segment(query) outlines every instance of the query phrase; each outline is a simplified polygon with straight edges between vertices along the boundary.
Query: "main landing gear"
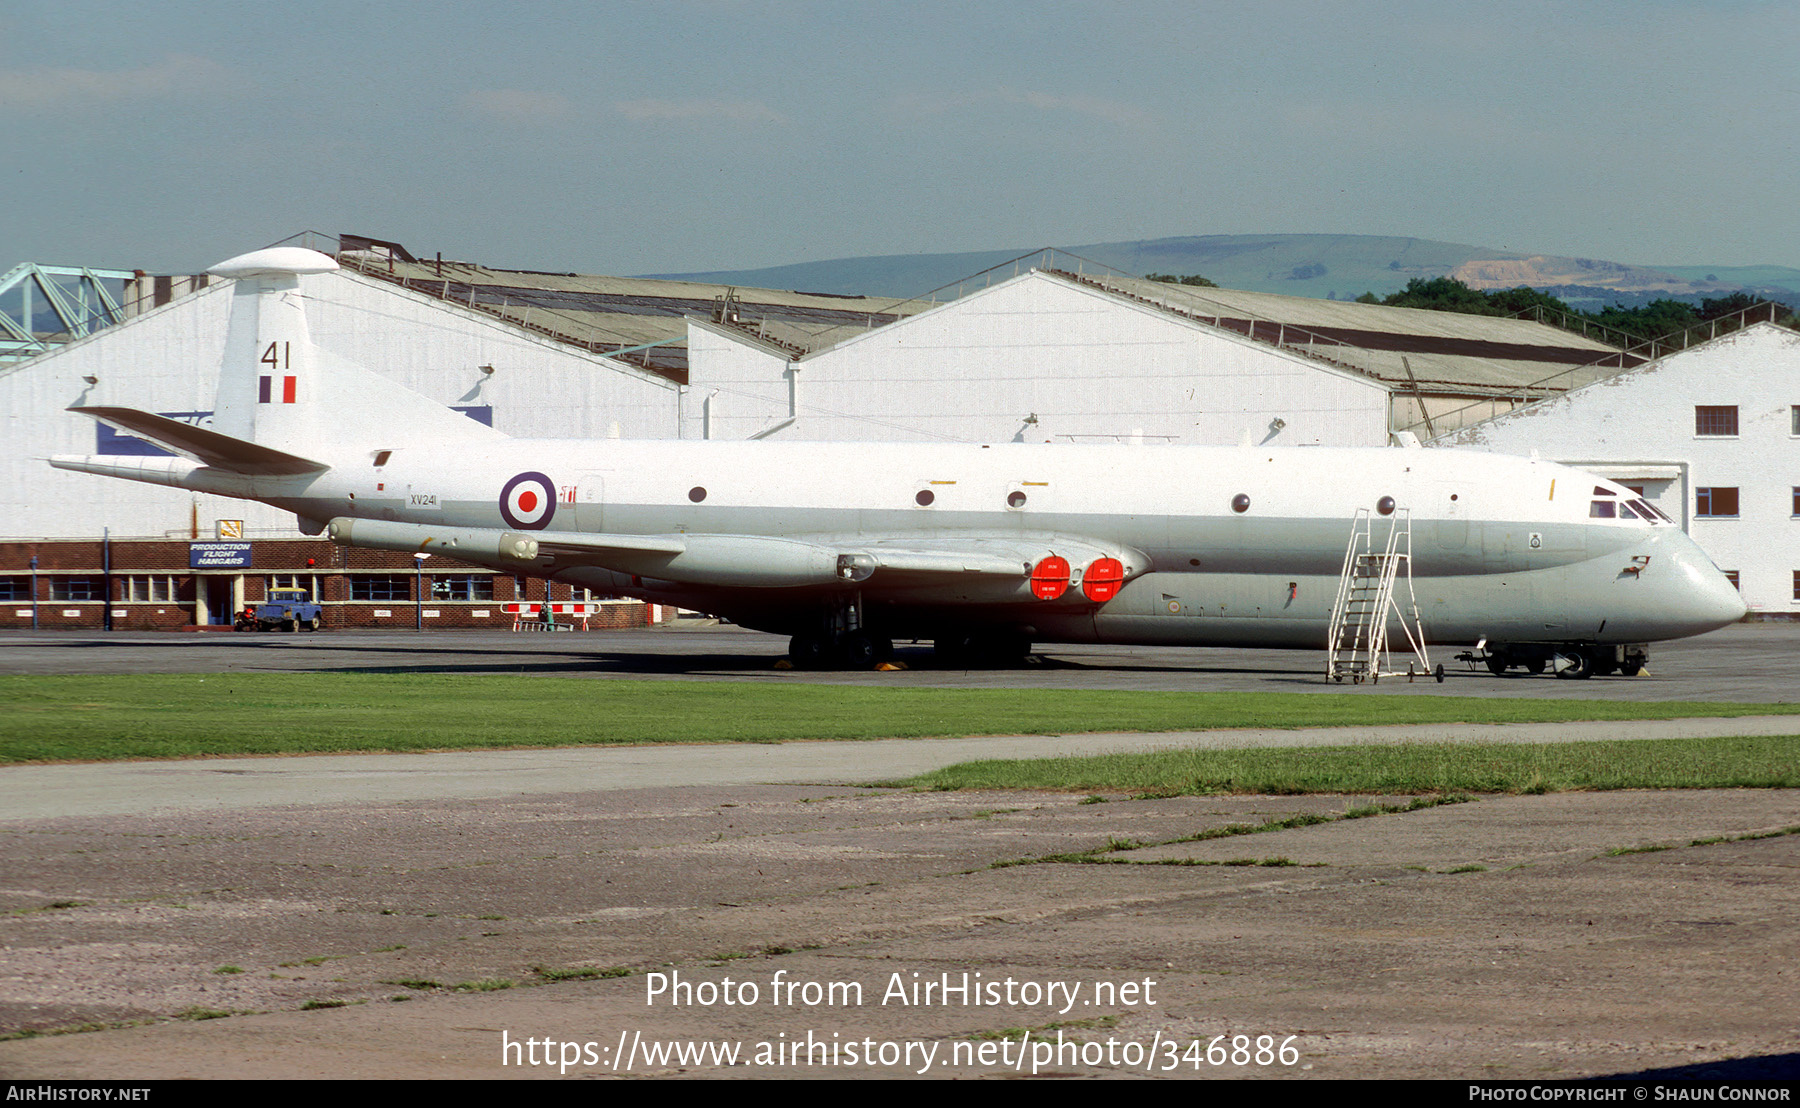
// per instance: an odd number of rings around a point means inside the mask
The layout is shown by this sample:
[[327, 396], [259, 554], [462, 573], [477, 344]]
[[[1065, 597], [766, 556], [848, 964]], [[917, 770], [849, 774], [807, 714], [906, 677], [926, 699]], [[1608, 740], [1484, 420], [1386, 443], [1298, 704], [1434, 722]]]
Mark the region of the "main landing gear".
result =
[[845, 669], [869, 668], [889, 659], [893, 650], [892, 640], [860, 630], [833, 636], [823, 632], [807, 632], [793, 636], [790, 642], [789, 659], [795, 668], [804, 670]]
[[870, 668], [890, 659], [893, 649], [892, 640], [869, 630], [864, 625], [860, 594], [854, 594], [820, 613], [817, 626], [797, 633], [790, 639], [789, 660], [796, 669], [809, 670]]

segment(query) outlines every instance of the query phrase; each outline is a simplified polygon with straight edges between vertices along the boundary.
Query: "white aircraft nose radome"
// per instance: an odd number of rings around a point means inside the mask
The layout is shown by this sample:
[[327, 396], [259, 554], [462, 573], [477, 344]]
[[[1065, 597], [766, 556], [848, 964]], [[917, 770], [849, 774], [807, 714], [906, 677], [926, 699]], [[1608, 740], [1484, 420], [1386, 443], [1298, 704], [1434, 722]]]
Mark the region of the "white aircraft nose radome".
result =
[[324, 253], [301, 247], [272, 247], [237, 256], [210, 267], [207, 272], [211, 275], [223, 278], [238, 279], [258, 276], [315, 274], [333, 271], [340, 268], [336, 261]]

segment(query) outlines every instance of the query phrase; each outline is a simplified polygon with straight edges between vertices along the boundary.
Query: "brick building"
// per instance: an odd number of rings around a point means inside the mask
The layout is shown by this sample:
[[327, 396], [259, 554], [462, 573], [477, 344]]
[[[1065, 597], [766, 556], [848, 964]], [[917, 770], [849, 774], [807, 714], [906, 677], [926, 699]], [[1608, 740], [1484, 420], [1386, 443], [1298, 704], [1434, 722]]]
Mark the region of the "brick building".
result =
[[558, 620], [597, 630], [644, 626], [658, 617], [657, 606], [590, 595], [582, 587], [493, 571], [437, 556], [421, 561], [402, 553], [340, 547], [326, 540], [276, 540], [236, 543], [154, 539], [148, 540], [0, 541], [0, 629], [175, 630], [198, 627], [230, 628], [236, 611], [264, 600], [270, 588], [303, 588], [324, 607], [323, 629], [507, 629], [515, 618], [506, 604], [592, 603], [587, 617], [561, 615]]

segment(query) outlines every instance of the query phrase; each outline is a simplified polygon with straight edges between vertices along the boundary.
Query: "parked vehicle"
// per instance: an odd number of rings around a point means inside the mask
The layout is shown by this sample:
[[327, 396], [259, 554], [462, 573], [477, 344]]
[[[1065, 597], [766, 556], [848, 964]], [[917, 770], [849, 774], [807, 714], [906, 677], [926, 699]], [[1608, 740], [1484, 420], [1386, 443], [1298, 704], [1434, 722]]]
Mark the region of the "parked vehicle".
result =
[[234, 619], [234, 628], [239, 631], [318, 631], [322, 625], [322, 606], [311, 600], [306, 590], [297, 588], [271, 589], [264, 603], [253, 608], [248, 606]]

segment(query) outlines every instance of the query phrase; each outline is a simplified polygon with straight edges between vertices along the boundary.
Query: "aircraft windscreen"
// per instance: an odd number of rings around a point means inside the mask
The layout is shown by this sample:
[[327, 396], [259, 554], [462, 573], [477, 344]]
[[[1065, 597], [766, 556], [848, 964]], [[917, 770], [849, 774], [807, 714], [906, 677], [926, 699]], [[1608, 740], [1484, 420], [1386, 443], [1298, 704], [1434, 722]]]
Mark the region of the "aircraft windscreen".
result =
[[1630, 505], [1635, 509], [1641, 517], [1654, 523], [1658, 521], [1673, 524], [1673, 520], [1645, 499], [1638, 498], [1630, 501]]

